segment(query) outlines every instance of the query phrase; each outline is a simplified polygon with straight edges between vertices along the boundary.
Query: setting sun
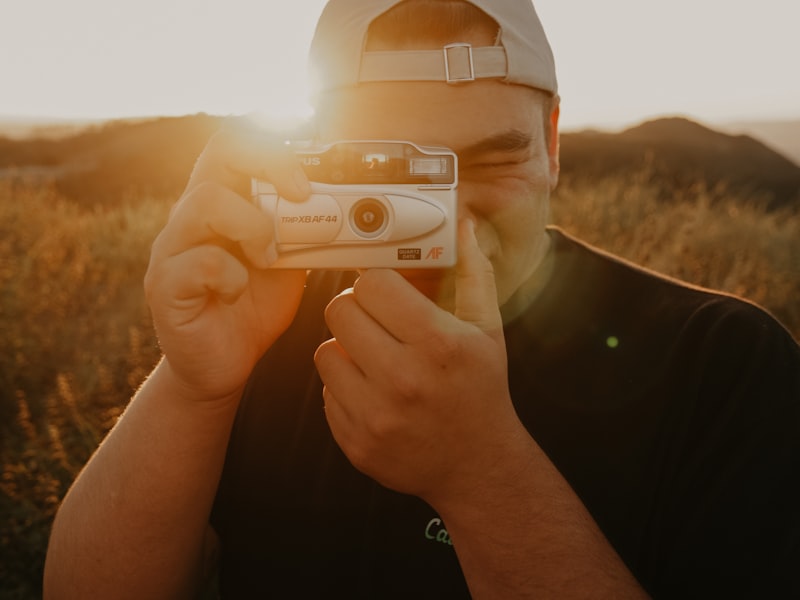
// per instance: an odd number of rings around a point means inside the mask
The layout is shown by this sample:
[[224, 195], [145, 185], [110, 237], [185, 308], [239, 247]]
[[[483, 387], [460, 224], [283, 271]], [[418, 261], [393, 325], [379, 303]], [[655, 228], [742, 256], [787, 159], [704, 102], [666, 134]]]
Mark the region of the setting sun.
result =
[[278, 3], [248, 0], [167, 1], [149, 0], [133, 3], [109, 3], [98, 0], [79, 0], [69, 3], [49, 2], [15, 3], [13, 14], [0, 18], [0, 71], [3, 90], [0, 100], [0, 115], [32, 115], [78, 118], [102, 118], [151, 115], [173, 115], [201, 112], [229, 115], [257, 111], [283, 116], [307, 113], [305, 56], [323, 0]]
[[[148, 0], [110, 3], [99, 0], [77, 0], [67, 3], [43, 0], [35, 2], [4, 3], [0, 17], [0, 117], [26, 116], [89, 119], [188, 114], [199, 112], [222, 115], [261, 112], [283, 116], [306, 114], [306, 55], [316, 19], [326, 0], [279, 2], [263, 0]], [[755, 10], [750, 2], [714, 0], [679, 0], [664, 6], [625, 0], [567, 3], [558, 0], [536, 0], [536, 5], [555, 52], [562, 99], [562, 127], [627, 125], [665, 114], [682, 114], [709, 122], [797, 118], [800, 113], [800, 79], [792, 75], [800, 45], [795, 29], [800, 19], [800, 4], [778, 0], [765, 0]]]

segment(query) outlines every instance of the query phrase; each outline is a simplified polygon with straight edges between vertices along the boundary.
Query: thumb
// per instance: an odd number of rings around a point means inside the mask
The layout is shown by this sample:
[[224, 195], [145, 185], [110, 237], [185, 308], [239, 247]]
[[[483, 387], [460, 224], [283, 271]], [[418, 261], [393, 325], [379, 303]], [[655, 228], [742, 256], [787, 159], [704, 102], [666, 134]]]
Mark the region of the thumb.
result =
[[491, 262], [480, 250], [475, 233], [474, 221], [465, 218], [460, 220], [458, 227], [458, 258], [455, 282], [455, 315], [458, 319], [472, 324], [487, 332], [493, 332], [502, 329], [502, 321], [498, 305], [494, 273]]

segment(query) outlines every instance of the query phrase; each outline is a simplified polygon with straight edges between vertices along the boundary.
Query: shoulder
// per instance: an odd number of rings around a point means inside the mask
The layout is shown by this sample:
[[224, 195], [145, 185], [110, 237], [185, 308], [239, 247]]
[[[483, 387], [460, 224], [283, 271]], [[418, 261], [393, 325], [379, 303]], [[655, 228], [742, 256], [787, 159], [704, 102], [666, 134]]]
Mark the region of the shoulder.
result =
[[558, 229], [551, 229], [559, 275], [558, 291], [550, 305], [565, 304], [564, 298], [572, 298], [580, 310], [570, 312], [569, 323], [590, 313], [593, 324], [613, 322], [636, 340], [642, 359], [660, 363], [663, 372], [672, 373], [672, 380], [692, 394], [712, 394], [725, 397], [762, 399], [767, 395], [796, 404], [800, 403], [800, 348], [787, 329], [765, 309], [743, 298], [689, 284], [646, 269], [587, 244]]
[[790, 348], [798, 349], [797, 343], [783, 325], [764, 308], [744, 298], [723, 292], [694, 285], [649, 269], [596, 247], [581, 240], [556, 227], [549, 227], [548, 230], [554, 242], [555, 253], [562, 255], [558, 260], [572, 272], [571, 277], [591, 281], [596, 288], [618, 302], [629, 305], [642, 304], [647, 300], [666, 319], [671, 311], [677, 313], [690, 327], [716, 334], [736, 334], [745, 338], [772, 339]]

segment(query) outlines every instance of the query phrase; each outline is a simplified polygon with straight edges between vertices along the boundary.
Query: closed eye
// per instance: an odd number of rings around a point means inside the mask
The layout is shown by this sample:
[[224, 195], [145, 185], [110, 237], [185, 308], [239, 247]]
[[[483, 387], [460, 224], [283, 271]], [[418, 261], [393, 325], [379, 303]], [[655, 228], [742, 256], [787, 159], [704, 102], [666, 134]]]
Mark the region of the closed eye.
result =
[[496, 160], [478, 161], [465, 164], [459, 165], [459, 176], [462, 180], [474, 178], [495, 177], [514, 174], [522, 168], [529, 162], [530, 158], [527, 155], [523, 157], [509, 158], [505, 160], [500, 159]]

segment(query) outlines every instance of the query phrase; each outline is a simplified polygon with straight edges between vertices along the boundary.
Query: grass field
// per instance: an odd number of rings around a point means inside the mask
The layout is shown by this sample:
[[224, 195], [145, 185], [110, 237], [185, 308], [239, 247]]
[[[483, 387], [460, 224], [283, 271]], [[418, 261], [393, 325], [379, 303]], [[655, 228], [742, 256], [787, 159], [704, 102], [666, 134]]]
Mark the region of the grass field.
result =
[[[59, 501], [81, 467], [123, 409], [132, 392], [160, 357], [141, 287], [151, 241], [167, 217], [170, 201], [146, 196], [123, 199], [112, 209], [80, 209], [45, 185], [0, 178], [0, 329], [3, 349], [0, 372], [0, 599], [39, 597], [41, 572], [50, 524]], [[625, 179], [617, 178], [590, 184], [563, 181], [553, 205], [553, 221], [588, 241], [641, 264], [688, 281], [745, 296], [770, 309], [800, 340], [800, 213], [763, 213], [754, 199], [730, 198], [722, 188], [710, 190], [698, 185], [665, 202], [660, 186], [643, 173]]]

